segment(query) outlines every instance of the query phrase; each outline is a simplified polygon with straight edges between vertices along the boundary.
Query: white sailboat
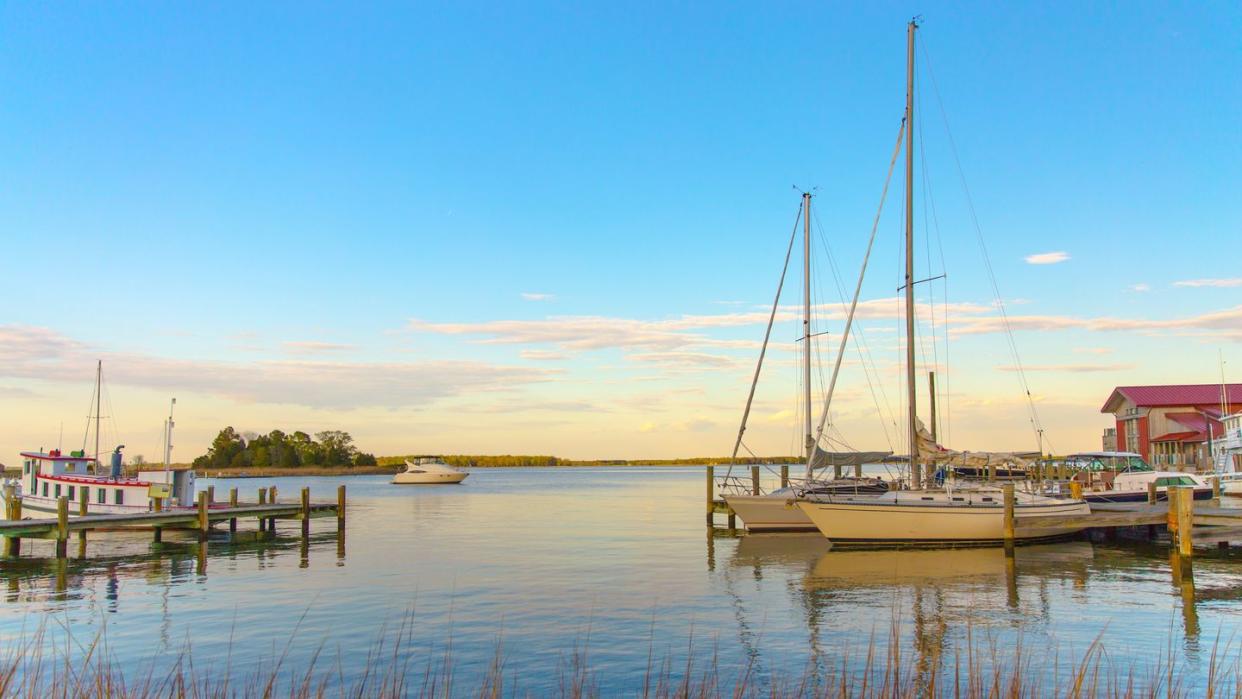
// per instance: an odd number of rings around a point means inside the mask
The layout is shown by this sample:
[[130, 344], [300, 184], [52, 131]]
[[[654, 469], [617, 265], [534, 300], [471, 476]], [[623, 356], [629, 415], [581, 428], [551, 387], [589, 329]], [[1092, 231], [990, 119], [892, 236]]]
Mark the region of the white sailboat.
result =
[[[917, 21], [908, 24], [907, 97], [904, 121], [906, 180], [905, 225], [905, 294], [906, 364], [910, 490], [897, 490], [880, 495], [806, 494], [797, 501], [798, 506], [824, 536], [836, 543], [896, 544], [909, 543], [981, 544], [1002, 542], [1004, 535], [1004, 505], [1001, 489], [985, 486], [956, 487], [950, 482], [942, 488], [923, 487], [923, 466], [951, 459], [953, 455], [921, 435], [917, 412], [915, 348], [913, 210], [914, 43]], [[1089, 514], [1089, 506], [1081, 500], [1059, 499], [1022, 492], [1016, 493], [1015, 518], [1059, 517]], [[1040, 538], [1070, 534], [1082, 528], [1070, 526], [1060, 529], [1018, 530], [1017, 538]]]
[[[830, 454], [816, 450], [817, 439], [812, 434], [811, 407], [811, 302], [810, 227], [812, 194], [804, 191], [799, 215], [803, 224], [803, 315], [800, 341], [804, 343], [803, 359], [805, 454], [808, 466], [804, 478], [790, 480], [789, 484], [767, 493], [746, 492], [747, 486], [728, 474], [721, 479], [724, 500], [741, 519], [747, 530], [752, 532], [797, 531], [815, 531], [815, 524], [791, 501], [802, 493], [847, 493], [859, 496], [888, 492], [890, 485], [880, 478], [864, 478], [856, 471], [856, 477], [840, 477], [839, 470], [842, 466], [861, 466], [866, 463], [874, 463], [888, 456], [889, 452]], [[741, 445], [770, 336], [796, 234], [795, 225], [764, 339], [732, 455], [735, 461]], [[816, 478], [816, 471], [833, 465], [839, 472], [834, 479]]]

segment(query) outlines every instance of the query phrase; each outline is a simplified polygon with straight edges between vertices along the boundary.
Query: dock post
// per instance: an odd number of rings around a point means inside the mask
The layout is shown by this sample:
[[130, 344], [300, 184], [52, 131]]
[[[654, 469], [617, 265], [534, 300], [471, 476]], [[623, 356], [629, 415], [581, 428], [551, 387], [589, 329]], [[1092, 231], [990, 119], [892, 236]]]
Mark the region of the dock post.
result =
[[207, 488], [207, 494], [208, 506], [213, 505], [215, 501], [214, 494], [214, 485]]
[[301, 532], [304, 539], [309, 536], [310, 516], [310, 491], [309, 487], [303, 487], [301, 491]]
[[[20, 537], [4, 537], [3, 555], [7, 557], [15, 557], [20, 555], [21, 540]], [[21, 519], [21, 498], [15, 496], [10, 498], [6, 502], [6, 514], [8, 519], [16, 521]]]
[[1155, 481], [1150, 481], [1147, 485], [1147, 498], [1148, 504], [1156, 504], [1158, 500], [1158, 495]]
[[1081, 500], [1083, 495], [1082, 491], [1083, 489], [1082, 483], [1078, 481], [1070, 481], [1070, 488], [1071, 498]]
[[67, 556], [68, 522], [68, 501], [66, 496], [61, 496], [57, 498], [57, 524], [56, 557], [61, 560]]
[[[89, 491], [84, 487], [82, 490], [82, 498], [79, 503], [79, 517], [85, 517], [88, 513], [88, 509]], [[84, 558], [86, 553], [87, 530], [84, 528], [79, 531], [79, 557]]]
[[[238, 489], [234, 487], [229, 490], [229, 504], [230, 508], [236, 508], [238, 503]], [[235, 517], [229, 519], [229, 530], [231, 536], [236, 534], [237, 519]]]
[[1215, 507], [1221, 507], [1221, 488], [1220, 477], [1218, 476], [1212, 479], [1212, 505]]
[[266, 504], [266, 498], [267, 492], [266, 488], [260, 488], [258, 492], [258, 504], [261, 505]]
[[[709, 464], [706, 468], [706, 492], [707, 496], [706, 503], [706, 522], [708, 527], [713, 526], [714, 522], [713, 516], [714, 508], [714, 466]], [[338, 528], [342, 523], [341, 516], [338, 510]], [[343, 496], [343, 485], [338, 492], [338, 498]]]
[[1173, 546], [1177, 546], [1177, 494], [1177, 489], [1169, 485], [1165, 490], [1165, 503], [1166, 507], [1165, 518], [1165, 523], [1169, 528], [1169, 544]]
[[199, 492], [197, 505], [198, 513], [199, 541], [206, 541], [209, 529], [208, 504], [208, 492]]
[[760, 467], [756, 465], [751, 467], [752, 495], [758, 496], [760, 493]]
[[1007, 483], [1003, 485], [1004, 525], [1003, 533], [1005, 546], [1007, 550], [1012, 548], [1015, 538], [1015, 491], [1013, 483]]
[[863, 474], [862, 469], [863, 467], [861, 463], [856, 463], [854, 467], [854, 474], [856, 478], [861, 478]]
[[781, 488], [788, 487], [789, 483], [789, 464], [785, 464], [781, 466], [780, 477], [781, 475]]
[[[1189, 487], [1176, 487], [1177, 495], [1178, 549], [1180, 554], [1184, 557], [1190, 557], [1193, 553], [1193, 543], [1192, 539], [1193, 533], [1193, 488]], [[1174, 489], [1170, 488], [1170, 497], [1173, 496]]]
[[277, 500], [277, 487], [274, 485], [269, 487], [269, 500], [270, 504], [276, 504]]
[[[337, 492], [337, 524], [338, 534], [343, 535], [345, 530], [346, 514], [346, 485], [339, 485]], [[709, 509], [709, 519], [711, 515]], [[709, 474], [711, 468], [709, 465]]]

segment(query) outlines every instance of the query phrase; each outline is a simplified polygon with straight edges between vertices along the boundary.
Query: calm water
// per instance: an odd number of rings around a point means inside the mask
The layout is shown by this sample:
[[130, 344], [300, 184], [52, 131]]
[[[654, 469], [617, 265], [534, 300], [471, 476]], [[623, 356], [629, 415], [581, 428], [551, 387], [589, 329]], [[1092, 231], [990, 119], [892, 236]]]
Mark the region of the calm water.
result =
[[904, 653], [949, 658], [965, 650], [967, 633], [1007, 646], [1020, 637], [1024, 647], [1075, 659], [1100, 633], [1111, 658], [1123, 668], [1160, 658], [1171, 649], [1186, 680], [1204, 676], [1215, 639], [1232, 642], [1242, 619], [1242, 554], [1207, 550], [1176, 572], [1166, 545], [1125, 542], [1078, 542], [1019, 548], [1011, 566], [1000, 549], [906, 552], [830, 551], [820, 536], [774, 535], [736, 539], [707, 537], [703, 524], [703, 470], [666, 468], [477, 470], [463, 486], [395, 487], [381, 477], [214, 480], [218, 494], [236, 486], [251, 499], [259, 486], [276, 485], [285, 500], [307, 484], [317, 498], [332, 499], [337, 482], [348, 484], [350, 509], [345, 546], [338, 546], [334, 520], [314, 520], [310, 545], [300, 544], [296, 522], [281, 523], [283, 537], [273, 542], [230, 544], [215, 538], [200, 571], [197, 544], [167, 533], [163, 556], [152, 556], [149, 534], [95, 534], [86, 560], [69, 560], [59, 582], [50, 542], [25, 541], [22, 561], [0, 563], [0, 634], [9, 642], [42, 623], [53, 638], [69, 630], [84, 644], [103, 628], [113, 656], [145, 670], [150, 659], [180, 652], [189, 639], [199, 667], [236, 672], [264, 667], [288, 648], [287, 666], [298, 667], [319, 650], [349, 678], [362, 667], [368, 650], [408, 621], [413, 666], [419, 671], [450, 656], [459, 682], [467, 684], [501, 652], [521, 692], [554, 688], [576, 649], [585, 649], [602, 688], [618, 692], [641, 687], [651, 654], [682, 671], [689, 652], [702, 664], [713, 655], [728, 680], [752, 662], [760, 682], [813, 667], [839, 667], [846, 655], [859, 659], [872, 636], [883, 646], [896, 626]]

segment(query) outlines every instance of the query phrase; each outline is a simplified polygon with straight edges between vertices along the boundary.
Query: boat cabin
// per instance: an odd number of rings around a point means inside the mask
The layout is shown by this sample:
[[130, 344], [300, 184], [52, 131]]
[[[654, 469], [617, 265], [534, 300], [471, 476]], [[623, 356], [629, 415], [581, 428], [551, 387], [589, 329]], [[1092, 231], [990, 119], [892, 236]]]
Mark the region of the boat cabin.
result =
[[83, 451], [75, 451], [65, 454], [59, 450], [22, 452], [21, 488], [24, 510], [42, 513], [56, 513], [58, 498], [67, 497], [70, 514], [75, 515], [80, 512], [81, 503], [85, 502], [90, 513], [129, 513], [150, 510], [150, 484], [140, 479], [124, 477], [121, 471], [121, 454], [119, 448], [113, 452], [111, 468], [104, 470], [95, 458], [86, 456]]

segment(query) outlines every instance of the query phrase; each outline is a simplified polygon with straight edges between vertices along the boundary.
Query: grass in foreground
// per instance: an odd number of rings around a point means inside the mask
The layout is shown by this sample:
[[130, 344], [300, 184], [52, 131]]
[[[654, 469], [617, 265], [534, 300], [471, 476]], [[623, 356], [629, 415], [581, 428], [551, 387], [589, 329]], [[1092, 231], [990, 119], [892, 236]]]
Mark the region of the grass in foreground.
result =
[[609, 677], [592, 670], [587, 649], [577, 644], [552, 667], [513, 667], [506, 662], [500, 643], [486, 671], [459, 678], [450, 646], [433, 659], [412, 652], [413, 617], [407, 616], [395, 634], [382, 634], [348, 678], [339, 659], [325, 656], [322, 643], [304, 668], [289, 667], [290, 638], [282, 654], [271, 658], [263, 670], [237, 674], [232, 667], [232, 649], [221, 667], [198, 664], [188, 642], [176, 657], [149, 660], [140, 670], [111, 656], [102, 632], [85, 648], [67, 637], [50, 651], [45, 628], [9, 641], [0, 657], [0, 697], [153, 699], [158, 698], [239, 698], [398, 697], [499, 699], [503, 697], [553, 696], [570, 698], [629, 696], [657, 699], [852, 697], [882, 698], [945, 697], [979, 698], [1074, 697], [1242, 697], [1238, 649], [1214, 644], [1206, 674], [1198, 684], [1184, 681], [1172, 647], [1145, 667], [1117, 667], [1098, 639], [1068, 664], [1043, 648], [1033, 653], [1020, 642], [1004, 649], [994, 640], [980, 642], [968, 633], [964, 651], [947, 658], [920, 656], [901, 644], [895, 623], [888, 644], [881, 647], [874, 638], [862, 649], [844, 649], [824, 666], [761, 681], [753, 665], [737, 670], [721, 670], [714, 652], [704, 657], [691, 646], [684, 664], [650, 655], [640, 685], [627, 690], [610, 685]]

